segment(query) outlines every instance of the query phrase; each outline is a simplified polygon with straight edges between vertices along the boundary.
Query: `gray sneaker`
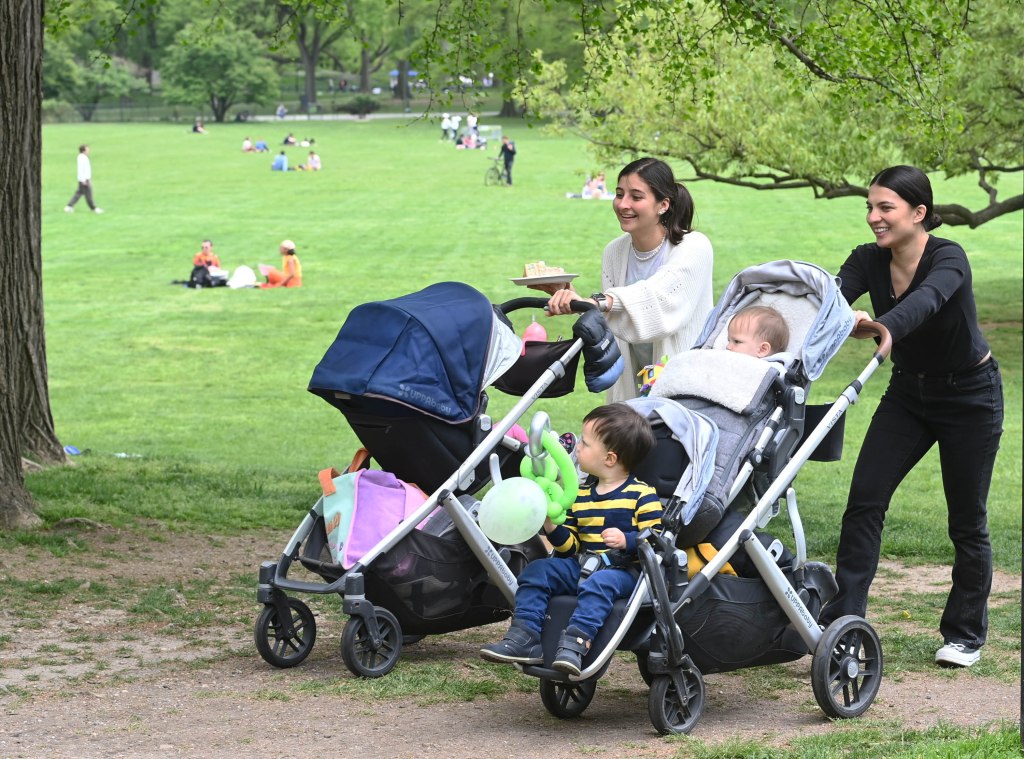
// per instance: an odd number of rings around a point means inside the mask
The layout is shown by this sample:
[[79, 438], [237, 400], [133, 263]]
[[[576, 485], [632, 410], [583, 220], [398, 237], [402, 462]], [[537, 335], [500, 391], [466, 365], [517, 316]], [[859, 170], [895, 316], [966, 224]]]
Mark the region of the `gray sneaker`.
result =
[[489, 661], [504, 663], [535, 664], [543, 664], [543, 650], [540, 639], [540, 635], [517, 620], [514, 620], [505, 636], [500, 642], [482, 647], [480, 651], [481, 657]]
[[952, 667], [969, 667], [976, 663], [980, 658], [980, 648], [976, 648], [962, 643], [947, 643], [937, 651], [935, 657], [935, 662], [941, 666]]

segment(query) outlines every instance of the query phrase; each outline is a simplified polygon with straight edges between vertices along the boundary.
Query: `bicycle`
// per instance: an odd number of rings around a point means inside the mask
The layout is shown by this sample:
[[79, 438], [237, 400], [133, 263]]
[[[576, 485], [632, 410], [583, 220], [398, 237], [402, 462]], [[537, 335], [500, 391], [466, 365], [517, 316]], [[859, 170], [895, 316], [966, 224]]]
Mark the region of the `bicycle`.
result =
[[492, 186], [502, 184], [508, 184], [508, 174], [505, 168], [503, 159], [491, 157], [492, 165], [486, 170], [484, 180], [486, 186]]

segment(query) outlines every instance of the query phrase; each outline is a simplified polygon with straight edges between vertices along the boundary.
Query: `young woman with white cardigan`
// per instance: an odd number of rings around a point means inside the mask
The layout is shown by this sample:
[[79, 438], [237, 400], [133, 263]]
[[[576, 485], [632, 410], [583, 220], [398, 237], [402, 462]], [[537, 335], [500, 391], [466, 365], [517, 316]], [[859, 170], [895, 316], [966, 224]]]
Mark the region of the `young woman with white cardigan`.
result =
[[[707, 236], [691, 229], [695, 206], [687, 189], [675, 180], [672, 170], [664, 161], [647, 157], [628, 164], [620, 172], [612, 205], [624, 234], [608, 243], [602, 257], [602, 291], [588, 298], [605, 312], [606, 320], [626, 361], [626, 369], [607, 393], [608, 403], [638, 397], [637, 373], [646, 366], [692, 347], [713, 304], [712, 291], [713, 249]], [[585, 299], [570, 287], [550, 291], [549, 315], [570, 314], [572, 300]]]

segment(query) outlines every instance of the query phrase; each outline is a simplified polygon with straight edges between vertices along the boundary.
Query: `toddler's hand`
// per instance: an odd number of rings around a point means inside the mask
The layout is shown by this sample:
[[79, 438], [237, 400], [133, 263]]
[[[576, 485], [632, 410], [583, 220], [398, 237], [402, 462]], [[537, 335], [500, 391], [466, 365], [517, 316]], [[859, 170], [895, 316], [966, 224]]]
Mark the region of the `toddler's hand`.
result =
[[608, 528], [601, 532], [601, 537], [605, 545], [611, 549], [625, 549], [627, 545], [625, 534], [618, 528]]

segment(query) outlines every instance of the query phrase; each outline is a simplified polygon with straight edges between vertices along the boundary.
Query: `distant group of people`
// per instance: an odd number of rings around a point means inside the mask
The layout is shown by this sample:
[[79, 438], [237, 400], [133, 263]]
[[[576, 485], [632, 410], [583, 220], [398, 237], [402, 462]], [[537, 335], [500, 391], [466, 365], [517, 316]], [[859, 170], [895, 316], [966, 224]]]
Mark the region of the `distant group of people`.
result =
[[305, 138], [300, 141], [296, 139], [293, 133], [289, 132], [282, 141], [282, 144], [286, 146], [296, 146], [309, 147], [315, 144], [315, 139], [310, 137]]
[[615, 197], [614, 193], [608, 191], [604, 172], [599, 172], [594, 175], [588, 177], [584, 183], [583, 187], [579, 193], [566, 193], [566, 198], [589, 199], [602, 199], [609, 200]]
[[[286, 151], [282, 149], [274, 158], [271, 165], [271, 171], [319, 171], [322, 167], [322, 160], [318, 153], [311, 148], [305, 162], [291, 166]], [[261, 153], [270, 152], [268, 145], [262, 138], [254, 142], [247, 135], [242, 142], [242, 151], [246, 153]], [[300, 142], [295, 139], [293, 134], [289, 133], [282, 143], [287, 146], [294, 146], [299, 145], [308, 147], [316, 143], [314, 138], [305, 138]]]
[[286, 151], [282, 150], [274, 159], [271, 165], [271, 171], [319, 171], [323, 165], [320, 157], [314, 150], [310, 150], [306, 162], [293, 166], [289, 166], [289, 160]]
[[260, 153], [269, 152], [269, 147], [265, 140], [261, 139], [257, 139], [254, 143], [249, 136], [246, 136], [243, 141], [242, 146], [242, 152], [253, 152]]
[[465, 131], [460, 135], [463, 117], [458, 114], [443, 113], [440, 124], [441, 130], [441, 140], [455, 143], [456, 147], [464, 149], [486, 148], [487, 141], [479, 135], [478, 117], [476, 113], [470, 112], [465, 118]]
[[221, 261], [213, 249], [213, 242], [209, 239], [203, 239], [201, 246], [201, 250], [194, 255], [192, 262], [192, 270], [188, 280], [175, 280], [171, 284], [179, 284], [195, 289], [225, 286], [235, 289], [246, 288], [268, 289], [282, 287], [293, 288], [302, 286], [302, 265], [296, 253], [296, 244], [291, 240], [283, 240], [278, 247], [281, 257], [280, 269], [264, 264], [259, 264], [260, 276], [264, 276], [264, 281], [260, 283], [255, 272], [249, 266], [238, 266], [229, 277], [227, 272], [221, 268]]

